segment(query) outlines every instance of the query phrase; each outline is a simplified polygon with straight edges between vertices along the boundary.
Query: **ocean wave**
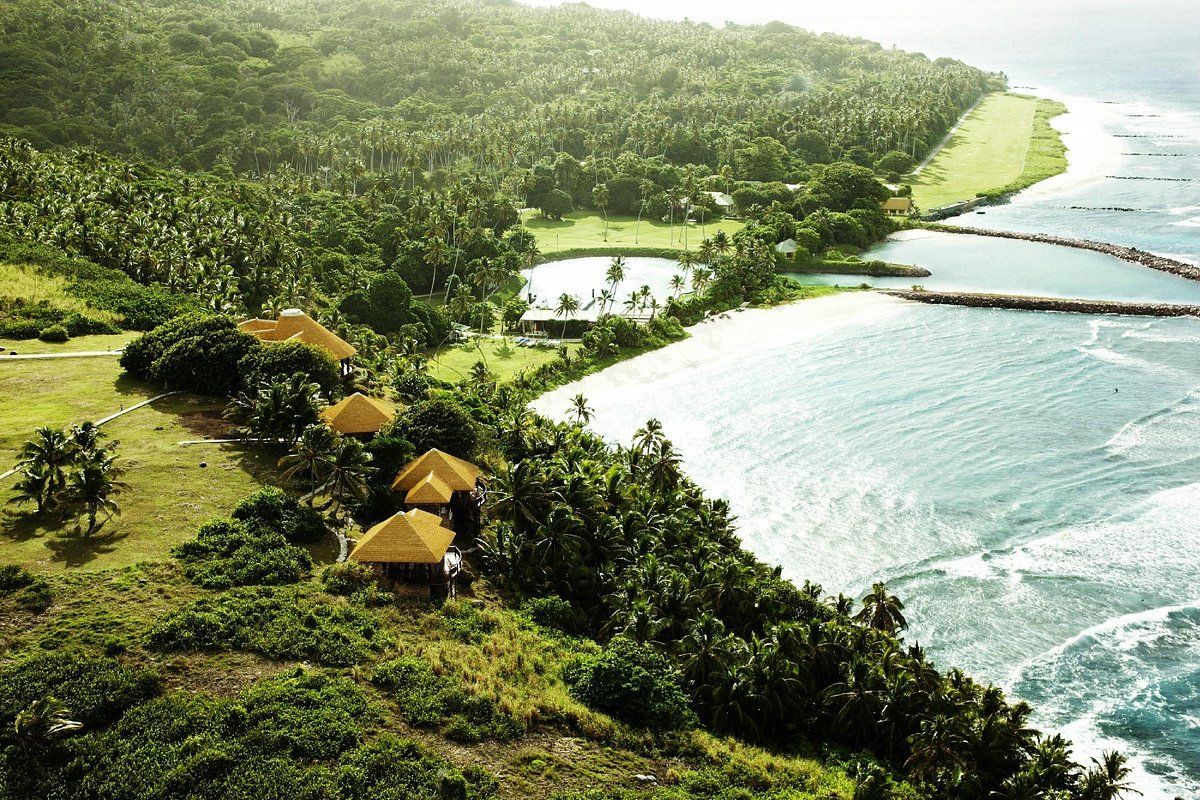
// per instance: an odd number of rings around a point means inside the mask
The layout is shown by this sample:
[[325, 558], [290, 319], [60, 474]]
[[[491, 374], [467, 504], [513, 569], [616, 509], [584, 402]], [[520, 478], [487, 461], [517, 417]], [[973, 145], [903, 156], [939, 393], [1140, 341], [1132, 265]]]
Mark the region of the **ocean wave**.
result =
[[1200, 386], [1173, 404], [1156, 410], [1130, 421], [1120, 428], [1103, 446], [1109, 456], [1152, 458], [1163, 459], [1172, 455], [1183, 457], [1200, 452], [1200, 431], [1194, 415], [1200, 414]]

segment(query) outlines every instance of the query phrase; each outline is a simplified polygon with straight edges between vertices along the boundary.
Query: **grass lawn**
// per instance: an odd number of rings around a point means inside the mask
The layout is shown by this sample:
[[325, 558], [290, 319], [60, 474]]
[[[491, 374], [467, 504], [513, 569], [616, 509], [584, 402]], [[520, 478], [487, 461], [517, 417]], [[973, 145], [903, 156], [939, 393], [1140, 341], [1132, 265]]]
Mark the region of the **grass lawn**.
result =
[[[502, 382], [510, 379], [523, 369], [551, 361], [557, 357], [557, 348], [517, 347], [511, 339], [505, 340], [484, 339], [444, 348], [431, 357], [429, 372], [432, 377], [451, 382], [457, 382], [468, 376], [473, 365], [478, 361], [484, 361], [497, 379]], [[568, 343], [567, 347], [573, 354], [579, 347], [579, 343]]]
[[[568, 214], [560, 221], [544, 220], [535, 212], [527, 212], [523, 217], [525, 225], [536, 237], [540, 251], [547, 255], [561, 251], [587, 249], [608, 249], [626, 247], [669, 248], [685, 249], [685, 227], [676, 223], [673, 229], [669, 223], [643, 218], [639, 226], [637, 218], [610, 214], [608, 220], [608, 234], [605, 242], [603, 216], [594, 213], [581, 211]], [[688, 249], [698, 248], [703, 238], [721, 230], [731, 234], [743, 227], [743, 223], [735, 220], [716, 219], [704, 224], [690, 223], [686, 229], [686, 244]]]
[[11, 352], [25, 355], [93, 351], [109, 351], [121, 349], [140, 333], [130, 331], [116, 334], [89, 335], [74, 338], [62, 343], [47, 343], [37, 339], [15, 340], [0, 338], [0, 363]]
[[[128, 470], [123, 479], [129, 486], [116, 498], [123, 512], [89, 540], [72, 535], [73, 521], [54, 517], [36, 518], [26, 513], [33, 508], [7, 505], [16, 476], [6, 478], [0, 485], [0, 563], [18, 563], [38, 572], [73, 567], [99, 569], [164, 558], [172, 546], [192, 537], [201, 523], [228, 512], [249, 493], [274, 479], [277, 453], [231, 445], [178, 446], [181, 440], [217, 438], [232, 426], [220, 417], [224, 402], [187, 395], [169, 396], [103, 426], [110, 439], [120, 442], [118, 461]], [[17, 450], [40, 424], [62, 428], [76, 422], [95, 420], [161, 392], [156, 388], [122, 377], [114, 358], [84, 358], [80, 359], [0, 362], [0, 469], [5, 472], [15, 461]]]
[[1057, 133], [1048, 120], [1065, 109], [1060, 103], [1023, 95], [996, 93], [985, 98], [967, 118], [945, 146], [912, 182], [915, 201], [922, 212], [927, 212], [937, 207], [998, 191], [1017, 191], [1066, 169], [1065, 150]]

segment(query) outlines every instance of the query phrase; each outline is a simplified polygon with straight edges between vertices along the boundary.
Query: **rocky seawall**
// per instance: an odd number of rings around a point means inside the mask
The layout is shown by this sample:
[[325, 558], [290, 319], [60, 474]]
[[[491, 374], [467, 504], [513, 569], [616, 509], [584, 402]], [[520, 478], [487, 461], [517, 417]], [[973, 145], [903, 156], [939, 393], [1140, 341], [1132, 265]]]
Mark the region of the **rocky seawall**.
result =
[[949, 233], [985, 236], [1050, 244], [1087, 250], [1106, 254], [1127, 261], [1192, 280], [1200, 281], [1200, 266], [1154, 254], [1135, 248], [1088, 240], [1047, 234], [1004, 231], [939, 224], [927, 224], [926, 229]]
[[878, 261], [851, 262], [845, 261], [826, 261], [822, 263], [802, 266], [785, 262], [779, 267], [779, 271], [794, 274], [827, 274], [881, 277], [911, 277], [918, 278], [929, 277], [932, 273], [924, 268]]
[[925, 303], [987, 308], [997, 308], [1021, 310], [1165, 317], [1200, 316], [1200, 305], [1150, 303], [1054, 298], [976, 293], [896, 290], [883, 290], [882, 294]]

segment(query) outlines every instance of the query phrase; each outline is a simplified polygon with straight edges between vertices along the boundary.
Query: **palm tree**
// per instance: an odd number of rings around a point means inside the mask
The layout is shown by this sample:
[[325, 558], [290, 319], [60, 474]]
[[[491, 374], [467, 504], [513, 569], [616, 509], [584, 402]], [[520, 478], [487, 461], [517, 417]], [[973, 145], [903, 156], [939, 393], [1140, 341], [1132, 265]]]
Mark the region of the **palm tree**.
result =
[[610, 194], [606, 184], [600, 183], [593, 188], [592, 197], [593, 205], [601, 211], [604, 219], [603, 240], [607, 242], [607, 210], [610, 200]]
[[21, 477], [14, 486], [15, 494], [8, 502], [17, 505], [33, 501], [36, 505], [36, 509], [39, 514], [45, 510], [48, 497], [50, 496], [49, 489], [50, 474], [47, 468], [39, 464], [32, 464], [19, 469]]
[[1117, 752], [1104, 752], [1100, 760], [1092, 759], [1095, 766], [1086, 772], [1081, 781], [1080, 796], [1083, 800], [1116, 800], [1127, 792], [1142, 794], [1125, 781], [1131, 771], [1126, 765], [1126, 757]]
[[307, 478], [309, 489], [308, 498], [310, 507], [314, 504], [316, 494], [318, 489], [330, 475], [337, 439], [336, 435], [326, 424], [316, 423], [304, 429], [289, 455], [283, 456], [278, 463], [283, 479], [297, 482]]
[[907, 624], [902, 612], [905, 607], [898, 597], [889, 594], [885, 583], [879, 582], [874, 584], [871, 592], [862, 599], [863, 607], [854, 619], [872, 628], [890, 633], [895, 633], [906, 628]]
[[75, 458], [75, 449], [71, 441], [62, 431], [43, 426], [35, 430], [35, 437], [22, 446], [17, 464], [21, 468], [33, 468], [39, 473], [43, 488], [38, 510], [53, 507], [66, 486], [67, 480], [67, 469]]
[[370, 464], [372, 456], [358, 440], [342, 436], [338, 441], [329, 464], [329, 478], [327, 486], [332, 501], [336, 501], [339, 508], [343, 507], [349, 499], [365, 500], [368, 490], [367, 478], [374, 471]]
[[670, 283], [672, 290], [672, 299], [677, 298], [682, 292], [685, 286], [685, 282], [682, 275], [677, 274], [672, 276]]
[[606, 278], [611, 292], [615, 293], [617, 285], [621, 283], [625, 278], [626, 274], [626, 262], [624, 256], [615, 256], [606, 271]]
[[86, 536], [91, 536], [111, 518], [120, 513], [120, 508], [113, 498], [126, 485], [116, 479], [123, 471], [114, 465], [114, 458], [108, 451], [101, 450], [87, 456], [71, 474], [64, 494], [68, 501], [80, 507], [87, 520]]
[[694, 292], [698, 294], [703, 294], [710, 282], [712, 275], [711, 269], [703, 268], [697, 268], [693, 271], [691, 283]]
[[435, 290], [438, 268], [448, 262], [451, 252], [449, 247], [440, 235], [431, 235], [425, 250], [424, 256], [426, 263], [432, 267], [432, 273], [430, 293], [431, 300]]
[[568, 293], [564, 293], [560, 295], [555, 311], [555, 316], [563, 317], [563, 324], [561, 338], [565, 338], [565, 332], [569, 318], [579, 310], [580, 306], [578, 299]]
[[595, 410], [588, 406], [586, 397], [581, 393], [574, 396], [571, 401], [571, 412], [575, 418], [577, 423], [581, 425], [587, 425], [591, 420]]
[[52, 697], [47, 696], [32, 703], [25, 709], [17, 714], [14, 723], [14, 733], [23, 743], [36, 748], [45, 748], [56, 740], [72, 735], [83, 728], [83, 723], [70, 719], [70, 712], [62, 702]]

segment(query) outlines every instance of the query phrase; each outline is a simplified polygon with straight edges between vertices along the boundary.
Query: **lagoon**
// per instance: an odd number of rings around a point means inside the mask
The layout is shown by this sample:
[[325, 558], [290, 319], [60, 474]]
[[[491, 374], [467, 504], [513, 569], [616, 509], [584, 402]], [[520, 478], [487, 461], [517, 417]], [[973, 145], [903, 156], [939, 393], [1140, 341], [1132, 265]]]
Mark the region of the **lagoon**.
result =
[[923, 278], [880, 277], [870, 278], [830, 274], [790, 276], [799, 283], [827, 285], [856, 285], [864, 281], [881, 288], [910, 288], [915, 282], [932, 291], [967, 291], [1085, 299], [1192, 304], [1200, 304], [1200, 282], [1133, 264], [1105, 254], [1034, 242], [919, 230], [903, 231], [865, 253], [863, 258], [927, 268], [933, 275]]

